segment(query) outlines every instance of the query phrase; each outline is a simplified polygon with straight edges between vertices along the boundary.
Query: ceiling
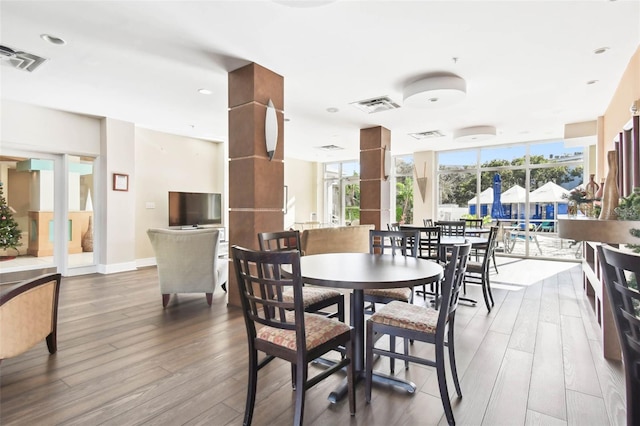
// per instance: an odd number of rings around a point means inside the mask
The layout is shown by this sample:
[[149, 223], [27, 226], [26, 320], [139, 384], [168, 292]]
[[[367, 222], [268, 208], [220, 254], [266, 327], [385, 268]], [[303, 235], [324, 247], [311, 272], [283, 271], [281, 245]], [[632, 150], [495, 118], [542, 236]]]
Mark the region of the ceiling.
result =
[[[293, 7], [274, 1], [45, 1], [0, 1], [0, 44], [49, 59], [32, 73], [0, 66], [1, 98], [74, 112], [129, 121], [143, 128], [217, 141], [228, 141], [227, 73], [253, 61], [285, 77], [285, 156], [312, 161], [356, 160], [359, 155], [359, 129], [381, 125], [391, 130], [393, 155], [418, 151], [456, 149], [491, 143], [502, 144], [562, 138], [566, 123], [593, 120], [603, 114], [633, 53], [640, 44], [640, 1], [623, 0], [557, 1], [355, 1], [339, 0], [317, 7]], [[422, 76], [434, 73], [453, 73], [465, 79], [468, 91], [462, 101], [447, 107], [422, 109], [403, 105], [403, 87]], [[498, 134], [492, 142], [454, 142], [453, 132], [466, 126], [495, 126]], [[402, 108], [367, 115], [349, 103], [386, 95]], [[409, 133], [440, 130], [445, 136], [416, 141]], [[40, 38], [45, 33], [64, 39], [67, 45], [49, 44]], [[333, 144], [345, 149], [329, 152], [317, 147]], [[197, 93], [202, 87], [211, 90], [210, 96]], [[595, 49], [608, 48], [603, 54], [594, 54]]]

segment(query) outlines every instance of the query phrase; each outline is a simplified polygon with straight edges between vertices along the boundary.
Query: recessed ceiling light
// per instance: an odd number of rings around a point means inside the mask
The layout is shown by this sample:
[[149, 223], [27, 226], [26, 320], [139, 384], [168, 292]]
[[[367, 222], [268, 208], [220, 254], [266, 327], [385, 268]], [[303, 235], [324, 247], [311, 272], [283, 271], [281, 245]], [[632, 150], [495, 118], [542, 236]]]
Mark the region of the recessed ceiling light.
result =
[[212, 93], [212, 91], [208, 89], [204, 88], [202, 88], [198, 90], [199, 93], [205, 95], [211, 95]]
[[465, 142], [487, 140], [496, 137], [496, 128], [493, 126], [473, 126], [469, 127], [460, 129], [454, 131], [453, 137], [456, 142]]
[[41, 34], [40, 36], [43, 40], [55, 45], [64, 45], [67, 43], [64, 39], [47, 34]]
[[597, 80], [590, 80], [585, 83], [588, 85], [592, 85], [597, 83], [599, 81]]
[[340, 110], [338, 108], [334, 107], [330, 107], [326, 109], [327, 112], [332, 113], [336, 113]]
[[403, 93], [404, 105], [409, 106], [423, 108], [432, 108], [448, 106], [460, 101], [466, 96], [466, 81], [458, 76], [445, 74], [443, 75], [434, 75], [420, 79], [409, 84], [405, 87]]
[[609, 47], [602, 47], [594, 50], [594, 54], [600, 54], [605, 53], [608, 49], [609, 51]]

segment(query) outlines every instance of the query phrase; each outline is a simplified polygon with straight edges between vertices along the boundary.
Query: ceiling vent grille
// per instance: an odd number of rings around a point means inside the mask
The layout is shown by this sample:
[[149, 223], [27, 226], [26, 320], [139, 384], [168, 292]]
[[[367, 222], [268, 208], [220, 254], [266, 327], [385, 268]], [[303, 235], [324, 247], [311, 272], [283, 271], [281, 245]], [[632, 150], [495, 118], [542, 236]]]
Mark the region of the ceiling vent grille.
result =
[[400, 105], [391, 100], [388, 96], [383, 96], [351, 103], [355, 107], [364, 112], [369, 114], [379, 112], [400, 108]]
[[341, 150], [345, 149], [341, 147], [333, 144], [328, 144], [330, 145], [326, 145], [318, 147], [318, 149], [324, 150], [327, 151], [334, 151]]
[[419, 140], [426, 139], [437, 138], [445, 136], [446, 135], [439, 130], [431, 130], [429, 131], [420, 132], [414, 133], [410, 133], [409, 136]]
[[2, 65], [29, 72], [35, 71], [38, 67], [44, 63], [47, 59], [38, 56], [33, 54], [21, 51], [16, 51], [6, 46], [0, 45], [0, 62]]

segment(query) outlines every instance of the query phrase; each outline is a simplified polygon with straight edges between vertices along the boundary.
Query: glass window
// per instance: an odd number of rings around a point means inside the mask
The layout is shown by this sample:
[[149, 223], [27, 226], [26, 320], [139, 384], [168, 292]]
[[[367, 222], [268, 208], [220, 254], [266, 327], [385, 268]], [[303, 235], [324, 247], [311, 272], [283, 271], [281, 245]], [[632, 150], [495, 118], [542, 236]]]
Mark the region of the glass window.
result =
[[480, 159], [481, 167], [492, 167], [513, 165], [515, 166], [524, 164], [526, 153], [526, 146], [507, 146], [509, 147], [489, 148], [484, 148], [480, 150]]
[[438, 170], [463, 170], [476, 167], [478, 159], [478, 155], [477, 150], [470, 150], [468, 151], [454, 151], [442, 152], [438, 154]]

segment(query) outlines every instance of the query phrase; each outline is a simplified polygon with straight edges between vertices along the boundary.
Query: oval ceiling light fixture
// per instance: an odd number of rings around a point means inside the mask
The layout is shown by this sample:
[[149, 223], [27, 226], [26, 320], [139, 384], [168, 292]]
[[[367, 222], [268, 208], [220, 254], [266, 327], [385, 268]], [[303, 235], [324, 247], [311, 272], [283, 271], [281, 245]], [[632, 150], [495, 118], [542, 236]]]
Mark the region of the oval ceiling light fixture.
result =
[[66, 43], [67, 42], [63, 39], [49, 34], [41, 34], [40, 37], [45, 41], [52, 44], [57, 45], [65, 45]]
[[438, 108], [451, 105], [463, 100], [466, 94], [466, 81], [457, 75], [449, 74], [444, 75], [440, 74], [422, 78], [407, 85], [404, 89], [403, 93], [404, 105], [413, 107], [424, 108]]
[[471, 142], [487, 140], [494, 138], [496, 135], [496, 128], [493, 126], [473, 126], [460, 129], [454, 131], [453, 137], [456, 142]]

